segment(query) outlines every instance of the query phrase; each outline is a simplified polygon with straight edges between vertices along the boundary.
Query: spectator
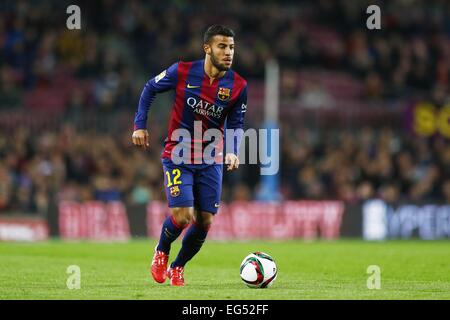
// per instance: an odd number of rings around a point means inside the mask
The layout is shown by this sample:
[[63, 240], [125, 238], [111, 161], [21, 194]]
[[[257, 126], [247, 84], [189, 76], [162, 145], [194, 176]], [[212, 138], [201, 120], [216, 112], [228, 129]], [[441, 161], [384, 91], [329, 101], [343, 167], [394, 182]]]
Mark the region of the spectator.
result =
[[[0, 112], [14, 111], [8, 129], [0, 126], [0, 211], [17, 210], [44, 213], [55, 195], [56, 200], [120, 200], [141, 204], [154, 199], [164, 199], [159, 149], [166, 133], [167, 99], [151, 121], [150, 150], [145, 152], [131, 147], [129, 136], [131, 118], [144, 82], [175, 61], [193, 59], [202, 54], [201, 35], [218, 6], [216, 2], [185, 5], [184, 1], [82, 2], [83, 30], [70, 32], [61, 27], [60, 10], [49, 10], [49, 5], [62, 6], [59, 1], [41, 2], [11, 2], [0, 14]], [[450, 35], [448, 29], [450, 2], [418, 0], [413, 7], [402, 1], [387, 1], [383, 3], [386, 19], [382, 36], [361, 28], [358, 13], [367, 2], [329, 1], [307, 1], [281, 4], [240, 1], [220, 8], [220, 16], [236, 30], [237, 56], [234, 68], [251, 81], [263, 79], [266, 60], [274, 58], [280, 62], [282, 109], [288, 107], [296, 112], [294, 117], [282, 118], [280, 184], [283, 199], [340, 199], [350, 202], [379, 197], [393, 203], [401, 200], [450, 202], [450, 146], [448, 141], [434, 137], [426, 141], [408, 136], [399, 128], [378, 128], [353, 126], [349, 131], [337, 118], [327, 130], [315, 130], [299, 124], [295, 104], [312, 109], [345, 108], [354, 104], [366, 107], [371, 100], [387, 106], [391, 101], [405, 103], [406, 99], [427, 97], [439, 107], [450, 101], [448, 86], [450, 71], [448, 45]], [[242, 173], [232, 185], [224, 184], [224, 200], [252, 200], [262, 193], [258, 174]], [[262, 93], [250, 85], [248, 122], [260, 127], [261, 113], [253, 99]], [[25, 109], [25, 114], [34, 106], [55, 109], [61, 117], [44, 112], [39, 115], [45, 119], [24, 123], [19, 109]], [[115, 113], [126, 111], [125, 126]], [[421, 8], [423, 12], [421, 19], [410, 13]], [[251, 170], [242, 165], [240, 171]], [[153, 108], [158, 109], [158, 98]]]

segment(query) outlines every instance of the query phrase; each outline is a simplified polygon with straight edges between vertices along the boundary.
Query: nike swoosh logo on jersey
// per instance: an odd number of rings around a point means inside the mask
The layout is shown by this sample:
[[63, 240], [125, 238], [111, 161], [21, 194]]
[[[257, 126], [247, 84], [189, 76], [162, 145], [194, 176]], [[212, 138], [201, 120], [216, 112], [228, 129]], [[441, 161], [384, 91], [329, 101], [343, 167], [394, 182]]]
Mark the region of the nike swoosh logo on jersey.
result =
[[187, 88], [200, 88], [200, 86], [193, 86], [189, 84], [187, 84]]

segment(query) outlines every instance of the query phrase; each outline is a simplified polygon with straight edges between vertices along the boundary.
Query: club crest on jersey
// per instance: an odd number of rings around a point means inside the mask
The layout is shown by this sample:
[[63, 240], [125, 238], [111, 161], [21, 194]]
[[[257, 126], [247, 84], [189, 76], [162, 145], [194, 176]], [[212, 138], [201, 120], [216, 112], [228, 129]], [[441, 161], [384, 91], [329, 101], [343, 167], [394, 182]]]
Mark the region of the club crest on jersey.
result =
[[172, 197], [176, 197], [180, 195], [180, 190], [178, 186], [172, 186], [174, 187], [170, 187], [170, 193]]
[[230, 97], [231, 96], [230, 91], [232, 91], [228, 88], [226, 88], [220, 87], [218, 91], [218, 98], [223, 101], [227, 101]]

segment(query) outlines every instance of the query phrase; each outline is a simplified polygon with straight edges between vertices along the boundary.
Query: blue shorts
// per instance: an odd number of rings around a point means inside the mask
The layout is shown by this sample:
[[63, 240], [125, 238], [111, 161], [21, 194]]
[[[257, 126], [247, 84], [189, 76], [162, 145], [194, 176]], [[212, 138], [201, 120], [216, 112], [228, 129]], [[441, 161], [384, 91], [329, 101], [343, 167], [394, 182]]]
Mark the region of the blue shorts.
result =
[[169, 159], [163, 158], [162, 160], [164, 175], [164, 181], [165, 191], [168, 202], [170, 208], [175, 207], [190, 207], [214, 214], [218, 211], [221, 195], [222, 186], [223, 164], [175, 164]]

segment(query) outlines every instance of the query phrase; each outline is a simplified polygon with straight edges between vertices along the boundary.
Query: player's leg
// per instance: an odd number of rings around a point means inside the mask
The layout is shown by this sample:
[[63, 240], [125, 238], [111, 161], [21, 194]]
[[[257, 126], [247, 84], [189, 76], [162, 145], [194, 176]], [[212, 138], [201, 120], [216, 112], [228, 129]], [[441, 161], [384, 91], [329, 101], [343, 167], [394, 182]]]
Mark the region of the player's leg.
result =
[[172, 242], [176, 240], [181, 233], [183, 229], [189, 225], [193, 219], [194, 211], [194, 207], [175, 207], [170, 209], [170, 215], [164, 220], [158, 244], [157, 245], [156, 250], [161, 251], [169, 255]]
[[170, 278], [172, 286], [184, 286], [184, 276], [183, 276], [185, 264], [195, 256], [200, 250], [205, 241], [214, 216], [212, 213], [203, 211], [197, 209], [195, 212], [195, 217], [187, 230], [182, 242], [182, 247], [174, 262], [171, 265], [168, 271], [168, 277]]
[[200, 250], [202, 246], [206, 239], [209, 230], [213, 220], [214, 215], [212, 213], [198, 210], [195, 210], [195, 217], [191, 224], [184, 235], [182, 243], [182, 247], [178, 255], [174, 261], [171, 265], [171, 267], [178, 267], [176, 266], [184, 267], [186, 263], [192, 259]]
[[178, 277], [178, 279], [171, 277], [171, 285], [184, 285], [184, 280], [182, 276], [183, 269], [187, 262], [191, 260], [200, 250], [207, 237], [208, 232], [213, 221], [214, 214], [218, 211], [221, 193], [222, 173], [222, 166], [214, 165], [198, 171], [195, 175], [194, 178], [195, 216], [193, 223], [189, 227], [183, 239], [180, 251], [176, 259], [171, 265], [171, 269]]
[[193, 184], [193, 172], [187, 168], [173, 164], [170, 160], [163, 160], [164, 182], [166, 195], [170, 210], [170, 215], [164, 221], [161, 230], [160, 236], [152, 261], [151, 272], [153, 277], [156, 282], [162, 283], [166, 280], [167, 274], [167, 264], [172, 242], [176, 240], [186, 226], [189, 225], [193, 218], [193, 205], [194, 201], [192, 188]]

